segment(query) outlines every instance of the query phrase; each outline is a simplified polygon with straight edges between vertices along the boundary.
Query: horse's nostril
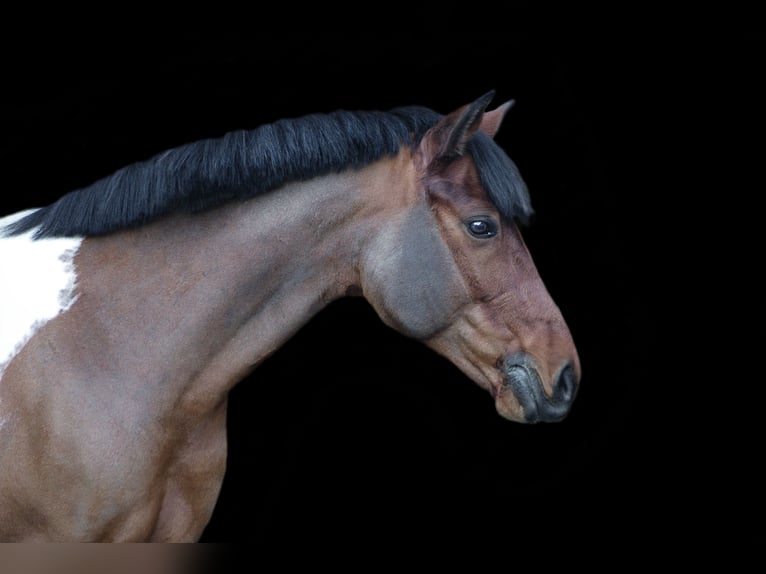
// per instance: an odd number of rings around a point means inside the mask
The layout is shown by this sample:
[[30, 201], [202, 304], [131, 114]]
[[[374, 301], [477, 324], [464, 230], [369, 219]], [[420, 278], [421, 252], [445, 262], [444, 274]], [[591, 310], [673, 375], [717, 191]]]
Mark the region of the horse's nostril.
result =
[[530, 371], [527, 367], [520, 364], [508, 364], [505, 368], [505, 384], [511, 387], [513, 393], [517, 400], [524, 410], [525, 416], [528, 422], [537, 422], [537, 408], [536, 389], [539, 384], [536, 375], [536, 371]]
[[576, 377], [572, 363], [568, 363], [559, 373], [553, 387], [553, 401], [559, 403], [571, 403], [574, 399], [577, 387]]
[[522, 408], [527, 422], [552, 422], [561, 420], [566, 416], [577, 392], [577, 379], [574, 368], [571, 362], [567, 363], [558, 373], [552, 385], [552, 396], [547, 396], [544, 390], [536, 367], [532, 358], [525, 354], [521, 353], [503, 360], [503, 367], [505, 378], [505, 384], [510, 387], [516, 399]]

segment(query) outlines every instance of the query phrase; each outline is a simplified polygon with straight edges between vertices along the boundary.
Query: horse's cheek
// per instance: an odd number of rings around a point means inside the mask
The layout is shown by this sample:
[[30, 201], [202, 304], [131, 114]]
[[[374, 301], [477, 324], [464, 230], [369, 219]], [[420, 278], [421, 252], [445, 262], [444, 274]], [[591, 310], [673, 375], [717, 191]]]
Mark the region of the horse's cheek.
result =
[[408, 217], [395, 233], [390, 233], [379, 242], [377, 256], [373, 258], [372, 280], [365, 290], [365, 294], [385, 322], [407, 336], [422, 340], [429, 338], [448, 324], [454, 311], [462, 302], [462, 295], [456, 267], [435, 226], [427, 224], [428, 219]]

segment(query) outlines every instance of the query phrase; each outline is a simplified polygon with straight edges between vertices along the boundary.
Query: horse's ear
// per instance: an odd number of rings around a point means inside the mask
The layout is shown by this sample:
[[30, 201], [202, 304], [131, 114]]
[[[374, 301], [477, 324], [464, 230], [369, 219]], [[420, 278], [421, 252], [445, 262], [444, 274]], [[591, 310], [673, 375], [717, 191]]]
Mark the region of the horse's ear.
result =
[[507, 111], [511, 109], [515, 103], [515, 100], [509, 100], [494, 110], [484, 113], [482, 117], [479, 129], [493, 139], [500, 126]]
[[[467, 143], [483, 124], [484, 111], [495, 94], [494, 90], [487, 93], [471, 103], [461, 107], [440, 119], [438, 123], [427, 131], [421, 142], [420, 147], [428, 163], [435, 160], [445, 161], [447, 162], [463, 154]], [[496, 119], [490, 121], [487, 126], [488, 131], [494, 123], [498, 128], [500, 123]]]

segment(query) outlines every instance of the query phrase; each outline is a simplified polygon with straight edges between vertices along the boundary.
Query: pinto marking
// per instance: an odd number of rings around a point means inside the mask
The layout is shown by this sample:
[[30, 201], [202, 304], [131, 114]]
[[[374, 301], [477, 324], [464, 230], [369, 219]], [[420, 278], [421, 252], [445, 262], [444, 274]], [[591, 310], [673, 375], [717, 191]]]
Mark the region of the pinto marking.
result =
[[72, 306], [78, 297], [75, 293], [76, 277], [74, 258], [83, 238], [55, 238], [33, 239], [34, 229], [16, 237], [4, 234], [4, 228], [35, 210], [27, 210], [0, 219], [0, 381], [6, 367], [36, 332], [49, 321]]

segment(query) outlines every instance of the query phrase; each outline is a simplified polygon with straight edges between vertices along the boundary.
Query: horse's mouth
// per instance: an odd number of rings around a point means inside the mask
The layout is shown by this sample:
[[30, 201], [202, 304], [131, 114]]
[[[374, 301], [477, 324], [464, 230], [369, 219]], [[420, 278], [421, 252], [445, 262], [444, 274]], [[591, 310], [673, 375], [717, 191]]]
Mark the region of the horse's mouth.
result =
[[546, 394], [537, 369], [531, 357], [521, 352], [505, 359], [502, 363], [503, 380], [501, 388], [496, 392], [496, 406], [500, 415], [515, 421], [528, 423], [549, 422], [559, 422], [567, 416], [577, 391], [577, 380], [571, 363], [565, 364], [554, 377], [552, 396]]

